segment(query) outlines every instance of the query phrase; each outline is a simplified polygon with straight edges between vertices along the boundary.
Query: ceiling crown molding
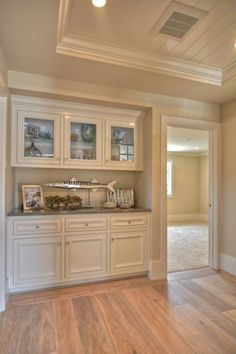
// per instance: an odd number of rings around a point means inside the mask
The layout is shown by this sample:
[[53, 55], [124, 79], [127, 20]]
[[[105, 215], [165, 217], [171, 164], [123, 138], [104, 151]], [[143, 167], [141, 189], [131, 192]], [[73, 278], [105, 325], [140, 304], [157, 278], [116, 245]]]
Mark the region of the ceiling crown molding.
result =
[[227, 82], [225, 81], [236, 79], [236, 60], [227, 65], [223, 68], [223, 82]]
[[57, 43], [56, 53], [72, 56], [105, 63], [118, 65], [147, 71], [156, 73], [209, 84], [214, 85], [221, 86], [222, 82], [222, 69], [220, 68], [195, 63], [188, 61], [170, 57], [157, 55], [151, 53], [116, 45], [101, 41], [87, 38], [83, 38], [74, 34], [69, 33], [69, 23], [73, 0], [60, 0]]

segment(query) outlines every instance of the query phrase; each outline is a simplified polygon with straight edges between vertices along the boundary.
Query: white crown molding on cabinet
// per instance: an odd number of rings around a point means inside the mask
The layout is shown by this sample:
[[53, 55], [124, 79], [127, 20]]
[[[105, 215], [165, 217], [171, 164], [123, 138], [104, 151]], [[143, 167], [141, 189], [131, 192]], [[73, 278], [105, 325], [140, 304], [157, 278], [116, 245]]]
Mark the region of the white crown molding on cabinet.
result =
[[116, 45], [93, 39], [83, 38], [74, 34], [69, 33], [69, 27], [70, 13], [72, 5], [72, 0], [61, 0], [59, 13], [57, 42], [56, 53], [112, 64], [143, 70], [199, 82], [220, 86], [222, 83], [222, 69], [217, 67], [209, 66], [171, 57], [156, 55], [151, 53]]

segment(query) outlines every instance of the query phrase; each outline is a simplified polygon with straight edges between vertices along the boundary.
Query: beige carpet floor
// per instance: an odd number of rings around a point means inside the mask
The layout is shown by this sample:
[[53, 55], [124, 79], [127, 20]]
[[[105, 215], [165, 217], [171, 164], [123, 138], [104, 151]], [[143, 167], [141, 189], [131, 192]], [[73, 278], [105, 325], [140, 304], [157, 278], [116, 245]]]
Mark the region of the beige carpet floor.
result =
[[172, 224], [168, 226], [168, 272], [178, 271], [203, 267], [208, 266], [208, 224], [203, 222], [198, 222], [194, 223], [184, 223]]

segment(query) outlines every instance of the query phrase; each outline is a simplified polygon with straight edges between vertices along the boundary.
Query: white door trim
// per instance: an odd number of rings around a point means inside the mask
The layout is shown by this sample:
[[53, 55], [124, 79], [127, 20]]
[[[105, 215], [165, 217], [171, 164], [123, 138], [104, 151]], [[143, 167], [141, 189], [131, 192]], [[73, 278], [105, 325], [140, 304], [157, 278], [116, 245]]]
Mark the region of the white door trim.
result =
[[221, 124], [217, 123], [200, 120], [162, 115], [161, 118], [161, 199], [161, 252], [160, 250], [161, 257], [162, 269], [167, 276], [167, 197], [166, 192], [167, 188], [166, 183], [166, 171], [167, 149], [167, 127], [169, 126], [193, 129], [204, 130], [209, 132], [209, 203], [212, 207], [209, 207], [209, 266], [215, 269], [220, 269], [220, 240], [221, 218], [221, 203], [220, 199], [221, 195], [221, 168]]
[[5, 227], [6, 219], [5, 194], [6, 184], [6, 131], [7, 109], [7, 97], [0, 97], [0, 120], [1, 124], [0, 135], [1, 146], [0, 153], [0, 311], [4, 311], [6, 306], [6, 295], [7, 291], [6, 286], [6, 225]]

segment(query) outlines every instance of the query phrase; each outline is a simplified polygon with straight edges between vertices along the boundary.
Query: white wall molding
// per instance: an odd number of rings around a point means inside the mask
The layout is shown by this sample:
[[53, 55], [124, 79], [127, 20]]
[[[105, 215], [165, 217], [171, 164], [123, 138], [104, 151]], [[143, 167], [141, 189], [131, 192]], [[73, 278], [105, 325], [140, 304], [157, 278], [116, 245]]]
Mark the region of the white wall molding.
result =
[[221, 255], [221, 268], [222, 270], [231, 274], [235, 276], [236, 276], [236, 257], [234, 257], [227, 255], [223, 253]]
[[162, 260], [152, 260], [154, 261], [149, 261], [149, 268], [148, 277], [152, 280], [157, 280], [166, 279], [166, 270], [165, 270], [161, 261]]
[[188, 213], [186, 214], [169, 214], [167, 217], [168, 222], [177, 222], [194, 221], [208, 221], [208, 215], [198, 213], [192, 214], [188, 214]]
[[6, 276], [6, 216], [6, 206], [5, 202], [6, 180], [6, 132], [7, 110], [7, 97], [0, 97], [0, 119], [1, 123], [0, 138], [2, 146], [0, 153], [0, 197], [1, 195], [0, 202], [0, 311], [4, 311], [6, 306], [7, 299]]
[[5, 87], [3, 88], [7, 87], [8, 79], [8, 70], [6, 61], [3, 53], [1, 47], [0, 48], [0, 88]]
[[203, 221], [208, 222], [209, 218], [207, 214], [198, 214], [198, 219], [199, 221]]
[[82, 37], [72, 34], [68, 32], [70, 17], [70, 12], [73, 4], [72, 0], [61, 0], [60, 4], [56, 53], [71, 56], [112, 64], [143, 70], [199, 82], [220, 86], [222, 83], [222, 69], [176, 58], [158, 55], [152, 53], [126, 47], [119, 45], [110, 44], [110, 43]]

